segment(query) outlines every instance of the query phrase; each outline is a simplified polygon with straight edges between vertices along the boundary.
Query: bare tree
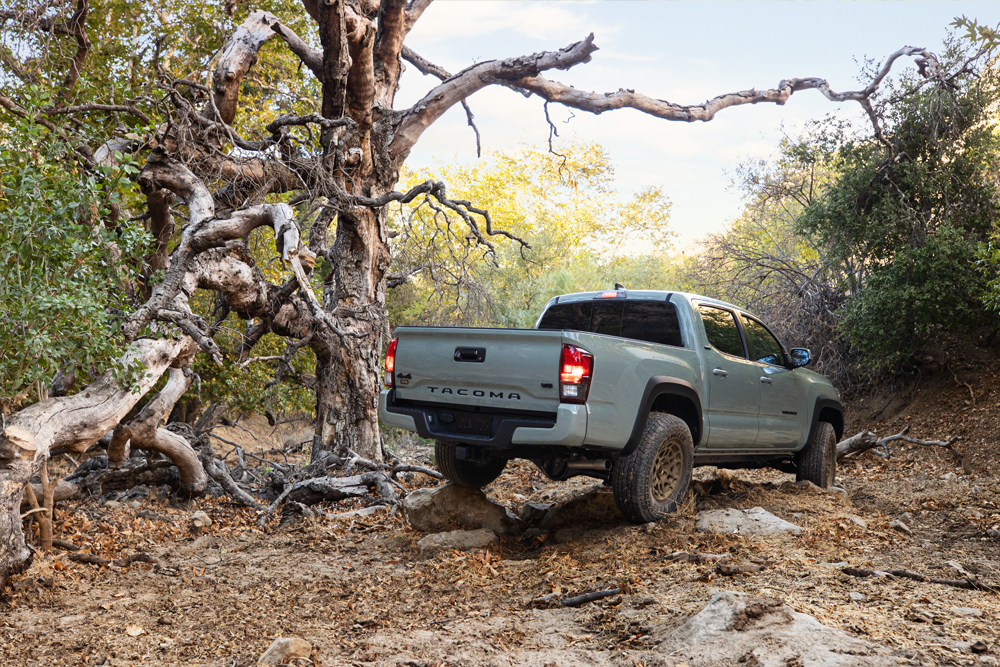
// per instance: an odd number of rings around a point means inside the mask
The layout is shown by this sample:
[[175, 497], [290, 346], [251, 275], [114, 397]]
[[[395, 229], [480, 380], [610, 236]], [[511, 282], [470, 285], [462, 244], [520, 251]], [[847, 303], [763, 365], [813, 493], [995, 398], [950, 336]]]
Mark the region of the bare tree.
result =
[[[135, 392], [106, 374], [76, 395], [44, 400], [4, 419], [0, 434], [0, 582], [28, 559], [18, 512], [24, 487], [54, 451], [83, 451], [114, 428], [112, 456], [122, 457], [128, 446], [163, 452], [177, 463], [188, 492], [203, 492], [206, 478], [190, 445], [158, 423], [191, 382], [185, 371], [198, 349], [218, 360], [224, 352], [212, 341], [217, 326], [196, 315], [188, 301], [197, 288], [220, 293], [229, 310], [256, 320], [238, 353], [245, 358], [266, 331], [304, 342], [316, 353], [316, 423], [312, 454], [353, 451], [375, 463], [382, 458], [377, 419], [380, 354], [386, 332], [385, 295], [391, 262], [387, 232], [388, 204], [424, 198], [461, 219], [476, 243], [491, 250], [494, 236], [512, 236], [493, 227], [490, 215], [470, 202], [449, 200], [444, 183], [427, 181], [404, 193], [394, 190], [401, 165], [424, 131], [449, 109], [488, 85], [498, 85], [594, 114], [628, 107], [672, 121], [709, 121], [723, 108], [764, 102], [782, 105], [796, 92], [815, 88], [832, 101], [858, 101], [879, 128], [870, 100], [896, 60], [912, 56], [928, 78], [941, 76], [932, 52], [908, 46], [890, 55], [867, 88], [837, 94], [822, 78], [782, 79], [775, 88], [726, 93], [701, 104], [681, 105], [628, 90], [607, 93], [587, 92], [542, 76], [552, 70], [567, 70], [589, 61], [597, 50], [593, 35], [557, 50], [480, 62], [452, 75], [403, 45], [431, 0], [302, 0], [322, 47], [316, 50], [273, 14], [253, 11], [225, 44], [215, 66], [211, 87], [160, 72], [160, 85], [168, 90], [162, 125], [148, 142], [117, 136], [95, 150], [80, 145], [81, 157], [90, 165], [115, 160], [115, 150], [145, 154], [145, 165], [138, 177], [157, 247], [144, 272], [163, 269], [163, 280], [143, 286], [147, 300], [122, 324], [131, 357], [148, 368]], [[319, 80], [322, 92], [320, 114], [276, 117], [257, 141], [240, 137], [232, 125], [240, 106], [240, 87], [264, 44], [277, 36]], [[0, 18], [73, 39], [78, 46], [63, 85], [70, 91], [88, 55], [87, 0], [79, 0], [69, 13], [66, 1], [48, 0], [30, 9], [0, 12]], [[271, 284], [248, 255], [244, 239], [252, 230], [266, 226], [274, 230], [275, 252], [292, 270], [283, 284]], [[441, 80], [409, 108], [393, 108], [404, 59]], [[50, 117], [99, 111], [148, 117], [137, 99], [114, 105], [67, 105], [68, 97], [37, 114], [38, 122], [51, 125]], [[130, 424], [119, 423], [167, 368], [171, 381]], [[186, 204], [187, 218], [179, 245], [168, 255], [166, 242], [174, 225], [172, 204]], [[266, 203], [270, 195], [285, 193], [307, 209], [305, 230], [288, 203]], [[21, 117], [35, 113], [0, 94], [0, 106]], [[327, 278], [312, 285], [315, 263], [329, 263]]]

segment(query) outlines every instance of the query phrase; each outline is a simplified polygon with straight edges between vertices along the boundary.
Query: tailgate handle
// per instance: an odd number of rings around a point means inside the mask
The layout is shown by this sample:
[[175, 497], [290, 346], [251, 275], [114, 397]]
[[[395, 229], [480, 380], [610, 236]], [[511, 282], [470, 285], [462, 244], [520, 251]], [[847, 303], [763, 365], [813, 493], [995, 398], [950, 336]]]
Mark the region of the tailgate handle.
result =
[[466, 348], [460, 347], [455, 349], [454, 356], [454, 360], [458, 362], [471, 362], [480, 363], [484, 362], [486, 354], [486, 348]]

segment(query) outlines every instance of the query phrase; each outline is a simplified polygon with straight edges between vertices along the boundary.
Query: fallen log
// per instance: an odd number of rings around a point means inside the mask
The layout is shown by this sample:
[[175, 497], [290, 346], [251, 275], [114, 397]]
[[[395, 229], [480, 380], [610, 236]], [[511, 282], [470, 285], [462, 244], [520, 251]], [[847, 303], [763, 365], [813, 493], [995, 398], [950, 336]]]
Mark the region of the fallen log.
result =
[[961, 440], [961, 436], [954, 436], [946, 441], [936, 440], [923, 440], [907, 436], [910, 427], [906, 426], [903, 430], [896, 434], [880, 439], [876, 439], [876, 435], [870, 431], [863, 431], [837, 444], [836, 455], [838, 461], [848, 457], [856, 457], [868, 451], [878, 448], [884, 449], [883, 459], [890, 456], [889, 443], [900, 440], [913, 444], [924, 446], [940, 447], [946, 449], [962, 467], [965, 474], [972, 474], [962, 455], [954, 447], [954, 443]]
[[874, 432], [865, 430], [859, 433], [838, 443], [836, 447], [837, 457], [838, 461], [844, 457], [853, 454], [860, 454], [878, 446], [878, 439]]

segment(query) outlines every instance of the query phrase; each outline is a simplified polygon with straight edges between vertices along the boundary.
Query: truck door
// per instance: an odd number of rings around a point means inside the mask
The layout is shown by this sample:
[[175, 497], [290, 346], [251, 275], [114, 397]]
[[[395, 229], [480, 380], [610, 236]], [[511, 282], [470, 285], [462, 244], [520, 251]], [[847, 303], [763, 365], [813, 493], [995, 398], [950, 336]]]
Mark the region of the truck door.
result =
[[700, 303], [698, 307], [709, 344], [705, 346], [704, 355], [708, 389], [708, 409], [706, 416], [708, 427], [707, 447], [711, 449], [752, 446], [756, 440], [758, 431], [758, 414], [760, 406], [760, 386], [758, 365], [749, 358], [733, 311]]
[[762, 323], [741, 313], [742, 321], [751, 357], [757, 364], [759, 372], [760, 396], [759, 430], [756, 444], [758, 448], [794, 449], [801, 443], [801, 421], [806, 413], [802, 405], [805, 394], [796, 377], [788, 368], [781, 345]]

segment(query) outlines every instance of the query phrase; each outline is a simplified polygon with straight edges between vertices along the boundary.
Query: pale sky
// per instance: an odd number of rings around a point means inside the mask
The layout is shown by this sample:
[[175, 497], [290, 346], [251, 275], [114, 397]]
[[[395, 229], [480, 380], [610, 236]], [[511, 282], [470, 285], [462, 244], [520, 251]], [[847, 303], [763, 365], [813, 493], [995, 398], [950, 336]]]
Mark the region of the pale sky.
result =
[[[784, 77], [825, 77], [835, 91], [858, 89], [859, 63], [868, 57], [879, 61], [906, 44], [940, 51], [951, 20], [963, 14], [993, 27], [1000, 23], [1000, 3], [908, 1], [880, 2], [815, 1], [811, 2], [564, 1], [437, 0], [426, 12], [408, 38], [407, 46], [453, 73], [479, 61], [558, 49], [594, 33], [599, 48], [592, 61], [564, 72], [557, 70], [544, 75], [582, 89], [604, 92], [625, 88], [680, 104], [696, 104], [723, 93], [752, 88], [772, 88]], [[772, 157], [783, 132], [795, 136], [807, 121], [831, 113], [856, 119], [861, 111], [856, 103], [833, 104], [816, 91], [801, 91], [784, 106], [761, 104], [725, 109], [707, 124], [663, 121], [628, 109], [596, 115], [549, 105], [562, 136], [598, 141], [607, 149], [616, 168], [616, 185], [622, 194], [652, 185], [660, 186], [673, 202], [670, 225], [679, 234], [678, 247], [687, 247], [704, 233], [721, 230], [740, 212], [740, 194], [730, 187], [734, 168], [741, 160]], [[526, 98], [504, 88], [490, 86], [469, 99], [481, 133], [484, 152], [547, 140], [548, 132], [539, 97]], [[475, 140], [460, 106], [454, 107], [422, 136], [407, 162], [411, 167], [476, 160]], [[437, 82], [408, 65], [397, 99], [397, 108], [415, 102]], [[895, 67], [912, 67], [912, 59], [900, 59]]]

